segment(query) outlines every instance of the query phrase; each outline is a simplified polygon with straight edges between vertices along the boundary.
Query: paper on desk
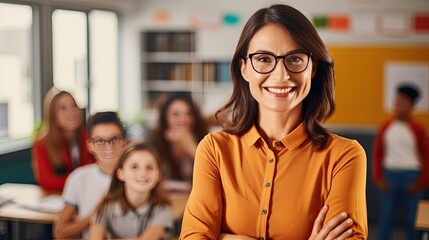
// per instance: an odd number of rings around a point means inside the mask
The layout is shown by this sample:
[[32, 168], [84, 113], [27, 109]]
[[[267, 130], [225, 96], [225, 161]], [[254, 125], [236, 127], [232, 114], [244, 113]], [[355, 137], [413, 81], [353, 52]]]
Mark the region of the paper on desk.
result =
[[0, 206], [1, 206], [6, 203], [12, 201], [12, 198], [4, 196], [1, 196], [0, 194]]
[[64, 207], [64, 200], [58, 195], [53, 195], [38, 199], [25, 199], [15, 200], [15, 203], [22, 207], [38, 211], [52, 213], [57, 213], [61, 211]]

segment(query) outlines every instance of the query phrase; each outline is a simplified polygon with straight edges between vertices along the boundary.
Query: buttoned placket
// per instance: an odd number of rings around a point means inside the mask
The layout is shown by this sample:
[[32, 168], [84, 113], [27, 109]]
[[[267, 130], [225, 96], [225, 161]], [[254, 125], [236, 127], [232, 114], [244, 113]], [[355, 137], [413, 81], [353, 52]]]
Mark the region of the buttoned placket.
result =
[[274, 175], [277, 164], [276, 156], [274, 152], [271, 150], [264, 144], [267, 149], [267, 157], [265, 169], [264, 180], [262, 187], [262, 194], [260, 204], [260, 216], [259, 220], [258, 229], [259, 239], [267, 239], [267, 235], [268, 217], [270, 213], [270, 209], [269, 208], [272, 194], [272, 190]]

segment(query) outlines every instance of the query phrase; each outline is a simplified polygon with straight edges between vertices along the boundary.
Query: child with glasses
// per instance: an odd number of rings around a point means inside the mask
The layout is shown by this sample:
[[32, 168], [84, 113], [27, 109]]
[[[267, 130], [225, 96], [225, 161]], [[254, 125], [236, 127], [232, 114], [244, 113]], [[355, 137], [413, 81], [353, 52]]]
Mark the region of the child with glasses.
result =
[[86, 237], [88, 232], [91, 217], [93, 216], [96, 206], [106, 194], [116, 164], [118, 160], [123, 147], [126, 143], [124, 126], [115, 112], [100, 112], [89, 117], [87, 124], [88, 134], [90, 138], [87, 143], [89, 149], [95, 156], [97, 163], [81, 167], [72, 172], [67, 179], [63, 193], [63, 197], [65, 202], [65, 207], [55, 225], [54, 236], [61, 239]]
[[95, 221], [91, 227], [89, 239], [93, 240], [110, 238], [155, 239], [162, 239], [165, 235], [167, 231], [173, 229], [173, 212], [169, 201], [164, 192], [161, 184], [162, 176], [162, 172], [158, 158], [155, 149], [144, 143], [134, 143], [125, 148], [116, 167], [107, 195], [99, 207]]
[[366, 186], [366, 158], [364, 150], [357, 141], [346, 139], [328, 132], [322, 125], [334, 112], [334, 73], [332, 57], [311, 23], [301, 12], [290, 6], [278, 4], [259, 10], [253, 14], [244, 27], [231, 62], [230, 70], [234, 88], [230, 100], [219, 112], [228, 112], [232, 124], [222, 131], [210, 133], [199, 143], [195, 158], [192, 191], [185, 210], [180, 239], [295, 239], [367, 239]]

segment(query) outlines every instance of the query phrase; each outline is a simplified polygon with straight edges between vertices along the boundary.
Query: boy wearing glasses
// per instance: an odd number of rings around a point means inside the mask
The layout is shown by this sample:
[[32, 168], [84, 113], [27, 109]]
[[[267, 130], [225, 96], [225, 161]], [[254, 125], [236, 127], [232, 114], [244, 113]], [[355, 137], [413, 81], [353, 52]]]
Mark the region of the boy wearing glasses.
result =
[[114, 168], [123, 147], [126, 143], [124, 127], [115, 112], [100, 112], [91, 116], [88, 120], [87, 126], [89, 139], [88, 142], [88, 149], [92, 152], [96, 159], [97, 163], [77, 168], [68, 176], [62, 195], [65, 202], [65, 206], [56, 224], [54, 231], [55, 238], [77, 238], [86, 237], [89, 227], [91, 218], [97, 205], [106, 193], [111, 181], [111, 175], [114, 174]]

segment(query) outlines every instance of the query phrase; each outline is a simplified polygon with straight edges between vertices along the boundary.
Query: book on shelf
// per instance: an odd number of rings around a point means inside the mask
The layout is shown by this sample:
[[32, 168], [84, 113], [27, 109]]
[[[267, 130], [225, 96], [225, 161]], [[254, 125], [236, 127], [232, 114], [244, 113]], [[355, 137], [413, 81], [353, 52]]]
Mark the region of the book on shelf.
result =
[[194, 52], [194, 32], [145, 32], [145, 38], [146, 44], [145, 48], [147, 52]]

